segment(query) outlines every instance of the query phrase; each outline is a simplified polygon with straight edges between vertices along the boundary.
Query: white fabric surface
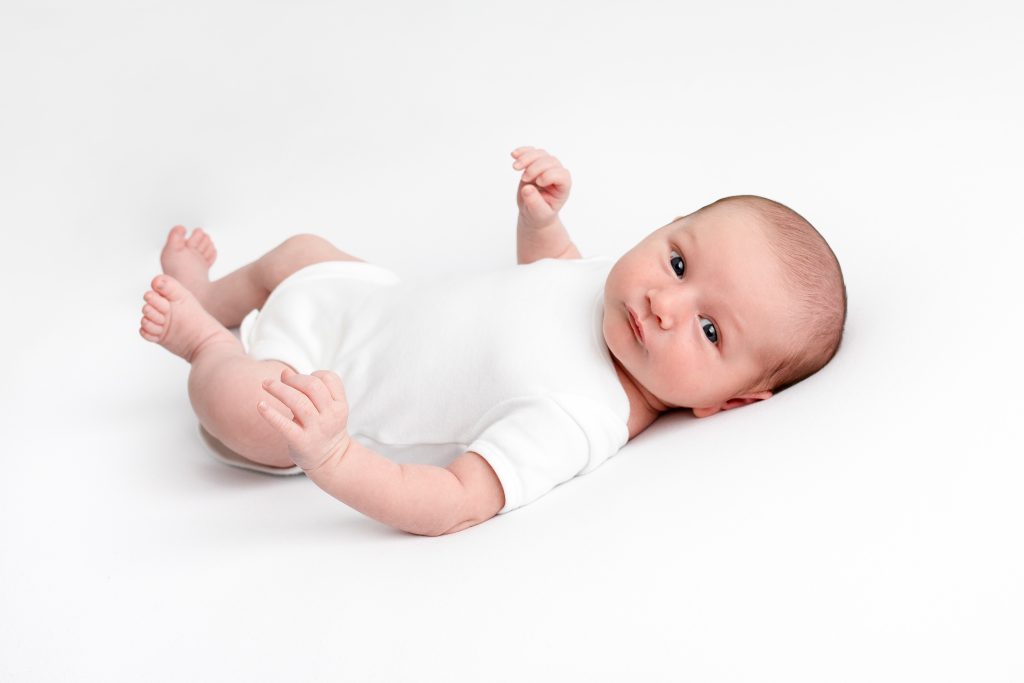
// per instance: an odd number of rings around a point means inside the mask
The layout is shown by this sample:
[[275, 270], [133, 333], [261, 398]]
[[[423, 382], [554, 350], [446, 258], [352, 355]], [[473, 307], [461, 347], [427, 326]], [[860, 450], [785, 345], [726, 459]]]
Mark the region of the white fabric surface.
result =
[[324, 262], [301, 269], [279, 284], [260, 311], [254, 311], [241, 323], [240, 336], [244, 347], [253, 358], [281, 360], [305, 375], [321, 369], [334, 370], [343, 380], [350, 411], [348, 429], [353, 438], [397, 461], [446, 465], [468, 450], [481, 454], [495, 470], [506, 495], [501, 514], [525, 505], [577, 475], [593, 471], [627, 443], [629, 404], [602, 336], [603, 290], [612, 259], [591, 258], [578, 260], [544, 259], [533, 263], [427, 281], [402, 282], [389, 270], [363, 262]]

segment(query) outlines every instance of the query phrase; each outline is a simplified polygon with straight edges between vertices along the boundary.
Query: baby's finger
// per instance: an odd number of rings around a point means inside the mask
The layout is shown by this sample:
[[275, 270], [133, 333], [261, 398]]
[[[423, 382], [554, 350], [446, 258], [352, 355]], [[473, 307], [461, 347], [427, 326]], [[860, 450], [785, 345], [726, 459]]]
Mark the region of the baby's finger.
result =
[[554, 212], [548, 203], [543, 197], [540, 190], [534, 185], [526, 184], [522, 186], [522, 194], [524, 205], [531, 219], [536, 221], [545, 222], [553, 216]]
[[517, 158], [513, 165], [513, 169], [521, 169], [526, 167], [532, 162], [544, 157], [550, 156], [544, 149], [529, 149]]
[[531, 182], [542, 173], [552, 168], [560, 167], [560, 163], [556, 158], [548, 156], [537, 160], [529, 164], [522, 176], [521, 182]]
[[290, 368], [284, 368], [281, 375], [282, 382], [299, 390], [309, 398], [318, 412], [323, 412], [328, 408], [332, 398], [330, 391], [320, 378], [291, 371]]
[[257, 405], [258, 412], [291, 443], [297, 442], [302, 436], [302, 429], [296, 424], [271, 406], [269, 402], [265, 401], [260, 401]]
[[281, 401], [284, 405], [290, 409], [300, 424], [304, 426], [314, 420], [318, 413], [317, 409], [310, 399], [300, 391], [278, 380], [267, 379], [263, 381], [263, 389]]
[[541, 187], [552, 185], [553, 186], [565, 187], [569, 185], [571, 181], [571, 177], [569, 171], [563, 167], [559, 166], [547, 170], [538, 175], [535, 180], [535, 184]]
[[347, 401], [342, 380], [335, 372], [319, 370], [314, 372], [313, 375], [319, 377], [327, 387], [333, 399], [339, 401]]
[[533, 149], [535, 149], [531, 146], [523, 146], [517, 148], [510, 153], [515, 158], [517, 157], [526, 151]]

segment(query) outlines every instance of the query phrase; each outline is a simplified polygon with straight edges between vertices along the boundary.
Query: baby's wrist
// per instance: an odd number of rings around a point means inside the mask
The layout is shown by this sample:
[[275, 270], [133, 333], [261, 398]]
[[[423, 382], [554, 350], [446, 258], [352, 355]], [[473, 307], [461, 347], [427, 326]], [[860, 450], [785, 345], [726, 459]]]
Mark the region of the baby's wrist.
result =
[[550, 219], [542, 223], [531, 221], [520, 213], [518, 221], [519, 228], [525, 230], [533, 232], [540, 232], [551, 229], [561, 224], [557, 213]]
[[318, 464], [315, 464], [308, 468], [301, 463], [297, 463], [307, 475], [310, 475], [330, 470], [340, 464], [345, 457], [352, 445], [353, 441], [346, 431], [341, 434], [339, 441], [331, 446], [325, 455]]

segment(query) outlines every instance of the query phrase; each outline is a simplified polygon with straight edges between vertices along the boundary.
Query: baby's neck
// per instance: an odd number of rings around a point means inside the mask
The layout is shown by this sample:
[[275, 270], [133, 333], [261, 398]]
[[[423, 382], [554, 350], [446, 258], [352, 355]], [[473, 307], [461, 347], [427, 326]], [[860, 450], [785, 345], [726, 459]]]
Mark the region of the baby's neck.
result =
[[633, 438], [649, 426], [663, 412], [669, 410], [667, 406], [644, 388], [630, 375], [625, 371], [616, 358], [611, 356], [620, 382], [628, 397], [630, 408], [628, 423], [629, 439]]

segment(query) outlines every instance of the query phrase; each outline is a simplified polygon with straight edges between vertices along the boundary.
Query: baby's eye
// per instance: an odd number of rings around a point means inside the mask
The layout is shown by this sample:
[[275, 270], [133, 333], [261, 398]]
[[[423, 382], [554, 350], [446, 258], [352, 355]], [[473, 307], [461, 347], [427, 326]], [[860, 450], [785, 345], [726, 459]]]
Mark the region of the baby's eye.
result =
[[702, 326], [702, 328], [707, 338], [713, 343], [717, 344], [718, 340], [718, 333], [715, 324], [707, 318], [701, 317], [699, 320]]
[[677, 277], [681, 279], [685, 272], [685, 262], [681, 255], [673, 249], [670, 253], [671, 255], [670, 262], [671, 266]]

